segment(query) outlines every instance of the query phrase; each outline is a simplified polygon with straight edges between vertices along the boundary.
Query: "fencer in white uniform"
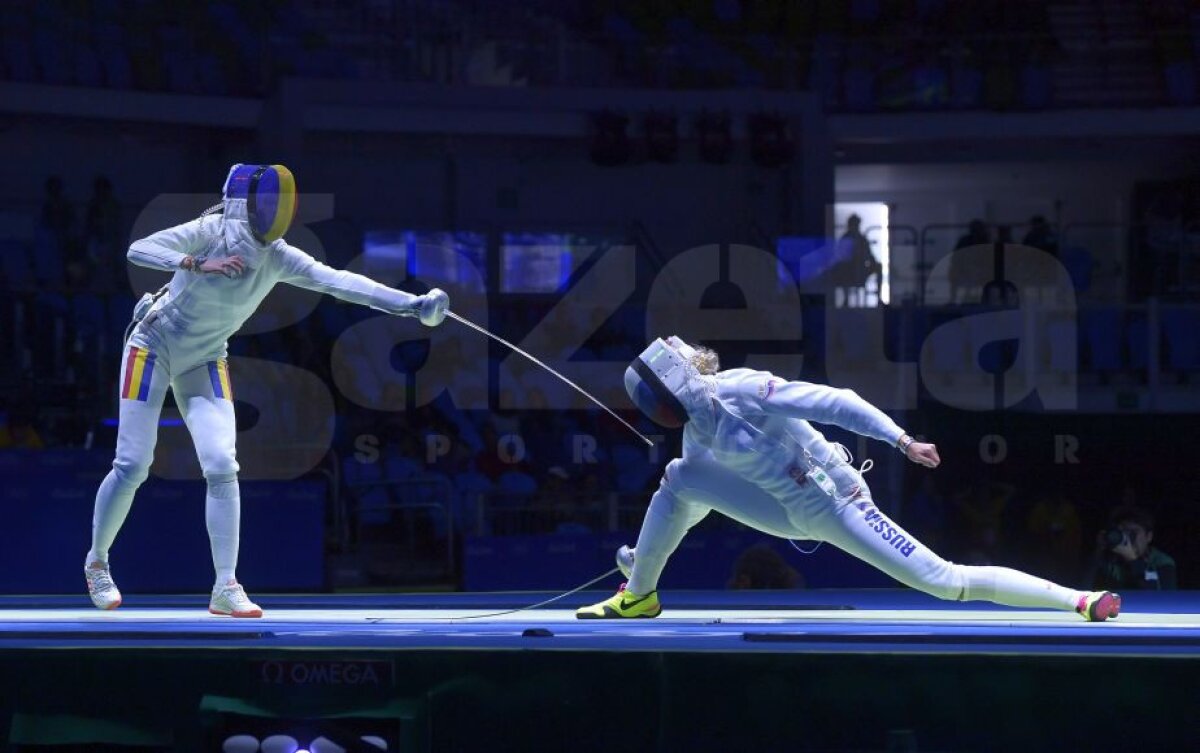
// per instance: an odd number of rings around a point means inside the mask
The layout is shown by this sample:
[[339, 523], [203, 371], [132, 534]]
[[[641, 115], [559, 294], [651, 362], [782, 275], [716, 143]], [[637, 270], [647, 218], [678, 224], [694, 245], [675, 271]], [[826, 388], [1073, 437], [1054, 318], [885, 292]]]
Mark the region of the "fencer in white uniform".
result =
[[109, 566], [109, 550], [129, 510], [137, 487], [146, 479], [153, 457], [161, 408], [169, 386], [194, 442], [207, 485], [206, 518], [216, 578], [209, 611], [239, 617], [261, 617], [261, 609], [249, 600], [236, 578], [240, 515], [233, 390], [226, 358], [227, 340], [241, 327], [278, 282], [325, 293], [399, 316], [415, 317], [429, 327], [442, 322], [449, 305], [445, 292], [435, 289], [420, 297], [393, 289], [358, 274], [332, 269], [282, 240], [296, 209], [295, 182], [283, 165], [233, 165], [224, 184], [222, 202], [200, 218], [157, 232], [132, 244], [127, 257], [133, 264], [174, 273], [168, 285], [157, 294], [145, 296], [135, 310], [121, 365], [118, 436], [115, 459], [96, 496], [91, 547], [85, 560], [85, 574], [92, 602], [101, 609], [113, 609], [122, 603]]
[[895, 446], [912, 461], [933, 469], [941, 462], [934, 445], [913, 440], [888, 416], [850, 390], [782, 379], [770, 373], [742, 368], [719, 371], [716, 353], [673, 338], [655, 340], [626, 370], [625, 385], [632, 400], [647, 415], [664, 426], [684, 426], [683, 456], [670, 462], [648, 508], [635, 548], [622, 547], [616, 559], [629, 581], [614, 597], [577, 611], [578, 618], [655, 617], [662, 611], [656, 588], [665, 564], [689, 530], [713, 509], [754, 529], [784, 538], [826, 541], [879, 569], [904, 584], [946, 600], [985, 600], [1015, 606], [1077, 611], [1090, 620], [1103, 620], [1119, 613], [1120, 597], [1109, 592], [1079, 592], [1009, 568], [956, 565], [939, 557], [877, 508], [862, 474], [851, 465], [845, 448], [828, 441], [809, 421], [830, 424]]

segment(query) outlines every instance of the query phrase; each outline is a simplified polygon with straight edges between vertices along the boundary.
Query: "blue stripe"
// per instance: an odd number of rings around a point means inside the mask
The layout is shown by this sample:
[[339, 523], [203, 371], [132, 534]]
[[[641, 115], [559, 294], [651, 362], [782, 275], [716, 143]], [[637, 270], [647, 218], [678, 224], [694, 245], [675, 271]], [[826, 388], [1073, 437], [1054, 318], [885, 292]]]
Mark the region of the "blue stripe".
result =
[[139, 392], [137, 399], [144, 402], [148, 400], [154, 369], [155, 357], [155, 352], [148, 352], [144, 364]]
[[[185, 422], [181, 419], [175, 418], [165, 418], [158, 421], [159, 427], [170, 427], [183, 426]], [[119, 418], [106, 418], [101, 421], [102, 425], [106, 427], [119, 427]]]
[[217, 398], [225, 398], [224, 392], [222, 388], [217, 362], [209, 362], [208, 367], [214, 394]]

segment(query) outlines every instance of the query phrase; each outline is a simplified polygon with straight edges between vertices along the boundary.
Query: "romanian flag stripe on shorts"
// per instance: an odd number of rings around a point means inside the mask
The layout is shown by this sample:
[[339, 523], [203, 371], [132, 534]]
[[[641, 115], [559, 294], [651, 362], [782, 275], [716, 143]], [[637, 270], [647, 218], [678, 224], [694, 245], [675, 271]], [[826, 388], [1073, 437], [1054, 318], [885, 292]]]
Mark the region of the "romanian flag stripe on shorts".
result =
[[233, 393], [226, 359], [208, 363], [209, 374], [212, 385], [214, 396], [222, 399], [233, 400]]
[[150, 388], [152, 381], [156, 355], [152, 352], [136, 346], [131, 346], [128, 351], [121, 395], [122, 399], [131, 399], [144, 402], [148, 400]]

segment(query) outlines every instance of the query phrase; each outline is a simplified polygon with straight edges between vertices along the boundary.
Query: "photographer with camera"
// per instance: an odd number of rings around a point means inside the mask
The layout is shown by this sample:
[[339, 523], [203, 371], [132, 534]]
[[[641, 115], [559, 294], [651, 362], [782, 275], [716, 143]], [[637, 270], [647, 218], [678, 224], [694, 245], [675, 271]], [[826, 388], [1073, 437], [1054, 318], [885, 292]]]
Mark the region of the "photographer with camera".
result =
[[1109, 526], [1098, 534], [1095, 556], [1090, 569], [1092, 587], [1116, 590], [1175, 590], [1177, 586], [1176, 564], [1172, 558], [1151, 544], [1154, 533], [1154, 517], [1148, 512], [1131, 504], [1114, 509], [1109, 519]]

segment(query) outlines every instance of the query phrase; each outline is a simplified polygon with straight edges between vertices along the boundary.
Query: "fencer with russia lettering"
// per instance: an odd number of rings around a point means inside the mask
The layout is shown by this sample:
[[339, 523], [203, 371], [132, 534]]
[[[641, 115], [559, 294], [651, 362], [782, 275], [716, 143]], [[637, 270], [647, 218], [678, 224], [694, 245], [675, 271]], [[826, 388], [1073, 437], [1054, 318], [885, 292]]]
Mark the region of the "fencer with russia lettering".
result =
[[982, 600], [1006, 605], [1076, 611], [1088, 620], [1101, 621], [1119, 614], [1121, 596], [1107, 591], [1090, 592], [1073, 590], [1010, 568], [954, 564], [936, 555], [877, 508], [861, 472], [852, 466], [846, 448], [830, 442], [809, 421], [829, 424], [893, 445], [913, 462], [932, 469], [941, 463], [936, 446], [915, 440], [885, 414], [850, 390], [780, 378], [768, 372], [741, 368], [720, 371], [717, 354], [674, 337], [654, 340], [626, 369], [625, 386], [632, 401], [649, 417], [667, 427], [684, 427], [682, 457], [671, 461], [648, 507], [635, 547], [620, 547], [616, 562], [629, 580], [613, 597], [576, 611], [580, 619], [656, 617], [663, 611], [657, 593], [658, 581], [668, 559], [691, 528], [714, 509], [750, 527], [782, 538], [826, 541], [877, 568], [906, 585], [947, 600]]
[[91, 601], [100, 609], [116, 609], [123, 599], [112, 577], [109, 550], [152, 463], [163, 400], [170, 387], [193, 441], [207, 485], [206, 520], [216, 576], [208, 610], [214, 614], [261, 618], [262, 610], [249, 599], [236, 577], [240, 522], [233, 383], [227, 360], [227, 341], [246, 321], [278, 282], [324, 293], [394, 315], [417, 318], [424, 326], [438, 326], [448, 314], [448, 295], [435, 288], [421, 297], [396, 290], [361, 275], [329, 267], [282, 239], [296, 215], [297, 195], [293, 174], [283, 165], [234, 164], [225, 179], [221, 202], [196, 219], [155, 233], [130, 245], [127, 258], [136, 265], [173, 273], [168, 285], [138, 302], [126, 339], [119, 378], [119, 424], [115, 460], [97, 492], [90, 549], [85, 560], [85, 576]]

